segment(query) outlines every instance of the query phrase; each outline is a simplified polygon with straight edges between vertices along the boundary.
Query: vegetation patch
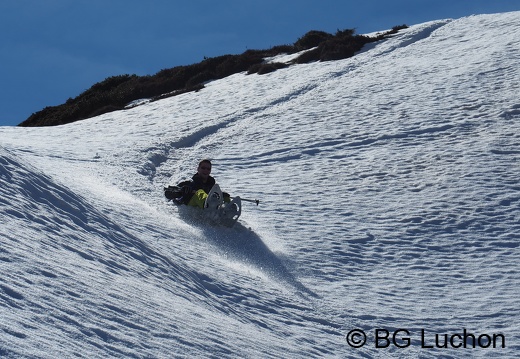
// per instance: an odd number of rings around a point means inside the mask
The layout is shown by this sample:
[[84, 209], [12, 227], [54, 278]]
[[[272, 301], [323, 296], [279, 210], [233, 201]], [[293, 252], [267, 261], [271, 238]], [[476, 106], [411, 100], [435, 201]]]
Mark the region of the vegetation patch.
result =
[[[49, 106], [33, 114], [18, 126], [47, 126], [60, 125], [85, 119], [106, 113], [124, 109], [127, 105], [140, 99], [150, 99], [154, 101], [192, 91], [198, 91], [204, 88], [204, 83], [226, 77], [236, 73], [245, 72], [249, 74], [266, 74], [294, 64], [299, 64], [317, 61], [329, 61], [342, 59], [354, 56], [365, 44], [382, 40], [408, 26], [402, 25], [395, 27], [391, 30], [372, 37], [357, 35], [353, 29], [338, 31], [334, 35], [320, 31], [310, 31], [291, 45], [284, 45], [276, 46], [266, 50], [248, 50], [239, 55], [225, 55], [212, 58], [206, 58], [199, 63], [186, 66], [179, 66], [168, 69], [164, 69], [152, 76], [122, 75], [109, 77], [93, 86], [74, 98], [70, 98], [63, 104], [56, 106]], [[267, 62], [264, 59], [283, 54], [295, 54], [304, 50], [308, 50], [289, 63]]]

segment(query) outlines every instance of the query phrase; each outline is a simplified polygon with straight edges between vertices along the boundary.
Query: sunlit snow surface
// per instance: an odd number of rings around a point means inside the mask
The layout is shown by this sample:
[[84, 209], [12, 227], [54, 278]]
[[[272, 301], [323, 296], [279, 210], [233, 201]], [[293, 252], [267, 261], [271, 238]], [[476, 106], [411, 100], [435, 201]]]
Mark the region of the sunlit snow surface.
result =
[[[520, 349], [520, 68], [520, 12], [435, 21], [413, 26], [390, 39], [368, 46], [353, 58], [341, 61], [296, 65], [263, 76], [240, 74], [207, 84], [201, 92], [189, 93], [64, 126], [48, 128], [0, 127], [0, 358], [84, 358], [253, 357], [258, 358], [387, 357], [515, 357]], [[246, 202], [237, 227], [226, 229], [197, 223], [163, 197], [162, 186], [191, 177], [200, 158], [213, 159], [213, 174], [223, 189], [234, 195], [261, 200], [259, 207]], [[435, 337], [460, 333], [465, 329], [476, 336], [503, 334], [505, 346], [482, 348], [436, 348]], [[407, 329], [410, 345], [403, 348], [374, 339], [377, 330]], [[358, 349], [348, 346], [346, 335], [356, 328], [367, 333], [366, 345]], [[406, 333], [400, 332], [395, 343], [404, 346]]]

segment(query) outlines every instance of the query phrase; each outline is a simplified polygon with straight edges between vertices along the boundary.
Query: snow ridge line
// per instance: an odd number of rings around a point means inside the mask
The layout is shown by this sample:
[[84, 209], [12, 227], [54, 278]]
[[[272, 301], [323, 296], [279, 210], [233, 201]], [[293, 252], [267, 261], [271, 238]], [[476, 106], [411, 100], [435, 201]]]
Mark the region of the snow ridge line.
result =
[[186, 136], [176, 141], [164, 142], [144, 150], [142, 151], [149, 154], [146, 157], [146, 161], [138, 171], [142, 175], [147, 176], [150, 182], [154, 182], [158, 168], [170, 159], [170, 153], [175, 150], [194, 147], [203, 139], [218, 132], [219, 130], [228, 126], [232, 123], [239, 120], [240, 116], [239, 116], [205, 127], [201, 128]]
[[227, 127], [253, 114], [260, 113], [280, 104], [293, 100], [319, 87], [317, 84], [310, 84], [293, 90], [284, 95], [270, 101], [264, 105], [246, 109], [238, 113], [237, 112], [222, 116], [225, 118], [231, 116], [231, 117], [218, 123], [201, 128], [186, 136], [178, 140], [167, 143], [163, 143], [143, 151], [144, 152], [149, 152], [146, 162], [138, 172], [143, 175], [147, 176], [150, 182], [153, 182], [157, 172], [157, 168], [169, 160], [170, 154], [172, 150], [184, 149], [193, 147], [210, 136], [214, 135], [222, 129]]
[[[62, 249], [81, 257], [81, 261], [96, 262], [105, 270], [116, 273], [129, 271], [138, 264], [156, 276], [167, 278], [175, 282], [184, 282], [193, 292], [206, 293], [202, 283], [198, 282], [195, 273], [174, 262], [171, 258], [156, 251], [140, 238], [126, 230], [93, 206], [87, 199], [68, 188], [55, 182], [49, 177], [31, 166], [21, 162], [7, 150], [0, 147], [0, 211], [12, 219], [8, 225], [0, 228], [0, 237], [8, 239], [1, 247], [9, 253], [11, 247], [20, 247], [19, 239], [8, 236], [10, 225], [27, 227], [39, 234], [34, 240], [44, 252]], [[17, 289], [6, 287], [0, 289], [11, 297], [16, 297]], [[58, 234], [62, 240], [50, 242], [45, 239], [47, 233], [51, 236]], [[49, 272], [49, 276], [57, 276], [57, 274]]]
[[[385, 42], [388, 47], [378, 53], [371, 56], [377, 57], [386, 55], [396, 50], [402, 49], [427, 38], [431, 36], [435, 31], [452, 22], [452, 18], [440, 21], [436, 21], [424, 24], [425, 26], [421, 29], [414, 31], [413, 29], [403, 30], [396, 35], [394, 35], [390, 40]], [[368, 47], [367, 45], [367, 51], [372, 49], [380, 43], [376, 43]], [[397, 41], [392, 41], [392, 38], [396, 40]]]
[[193, 147], [202, 140], [211, 135], [215, 134], [220, 130], [233, 124], [250, 115], [265, 111], [278, 104], [287, 102], [305, 94], [308, 92], [313, 90], [319, 86], [316, 84], [312, 84], [310, 85], [305, 85], [273, 100], [264, 105], [243, 110], [242, 112], [237, 114], [226, 115], [223, 117], [232, 116], [232, 117], [219, 123], [202, 128], [187, 136], [177, 141], [170, 143], [169, 147], [177, 149]]
[[293, 146], [266, 152], [247, 158], [247, 161], [251, 163], [261, 163], [275, 161], [274, 156], [278, 155], [276, 161], [282, 162], [297, 159], [303, 156], [316, 155], [320, 153], [337, 151], [341, 149], [349, 149], [369, 146], [377, 143], [395, 140], [400, 140], [424, 135], [433, 136], [434, 134], [446, 132], [461, 127], [450, 124], [423, 128], [413, 129], [407, 131], [391, 134], [384, 134], [375, 137], [359, 138], [353, 138], [351, 142], [344, 139], [330, 139], [313, 144], [306, 143], [299, 146]]
[[401, 133], [393, 134], [387, 134], [372, 138], [368, 138], [363, 140], [355, 141], [348, 144], [349, 147], [358, 147], [370, 145], [378, 142], [398, 139], [402, 139], [415, 136], [430, 135], [439, 132], [445, 132], [451, 130], [457, 126], [450, 124], [440, 126], [436, 127], [430, 127], [426, 128], [407, 131]]

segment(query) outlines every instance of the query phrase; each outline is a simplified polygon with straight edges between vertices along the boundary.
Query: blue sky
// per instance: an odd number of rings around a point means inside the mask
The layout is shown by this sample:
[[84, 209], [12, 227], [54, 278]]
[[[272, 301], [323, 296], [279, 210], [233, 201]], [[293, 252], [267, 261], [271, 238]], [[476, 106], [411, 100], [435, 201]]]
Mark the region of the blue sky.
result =
[[330, 0], [311, 1], [307, 0], [265, 0], [259, 1], [237, 0], [197, 0], [189, 1], [155, 0], [0, 0], [0, 125], [15, 126], [34, 113], [48, 106], [59, 105], [107, 77], [124, 74], [151, 75], [163, 69], [200, 62], [203, 58], [229, 54], [239, 54], [248, 49], [266, 49], [276, 45], [291, 44], [311, 29], [329, 32], [354, 28], [359, 34], [384, 30], [403, 24], [412, 25], [432, 20], [461, 17], [476, 14], [512, 11], [520, 10], [520, 0], [366, 0], [362, 1]]

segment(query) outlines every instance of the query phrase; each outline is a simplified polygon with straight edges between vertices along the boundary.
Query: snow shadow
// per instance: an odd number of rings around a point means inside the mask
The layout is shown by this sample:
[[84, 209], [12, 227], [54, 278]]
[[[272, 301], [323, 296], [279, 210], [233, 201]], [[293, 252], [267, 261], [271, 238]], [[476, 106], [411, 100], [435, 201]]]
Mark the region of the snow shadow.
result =
[[274, 280], [289, 285], [298, 291], [301, 295], [319, 298], [317, 294], [304, 286], [288, 269], [280, 258], [276, 254], [272, 252], [259, 235], [239, 222], [230, 228], [212, 224], [204, 220], [199, 209], [186, 206], [180, 206], [178, 212], [181, 219], [201, 230], [201, 235], [209, 244], [213, 245], [220, 255], [229, 259], [244, 263], [250, 266], [254, 267]]
[[239, 223], [232, 228], [227, 228], [205, 224], [201, 224], [204, 236], [210, 243], [216, 246], [218, 251], [231, 259], [239, 261], [255, 267], [275, 280], [289, 285], [295, 289], [302, 295], [317, 298], [319, 297], [316, 293], [305, 287], [287, 268], [279, 257], [269, 249], [260, 236], [252, 230]]
[[[88, 263], [95, 262], [101, 264], [97, 268], [101, 271], [124, 275], [128, 273], [140, 273], [144, 270], [159, 278], [166, 276], [177, 281], [182, 278], [195, 290], [202, 285], [192, 281], [192, 272], [156, 250], [145, 241], [127, 230], [89, 202], [87, 198], [56, 182], [52, 178], [23, 162], [0, 147], [0, 212], [5, 212], [18, 227], [24, 226], [26, 232], [33, 235], [35, 245], [39, 246], [40, 256], [56, 253], [71, 253], [77, 260], [76, 268], [90, 267]], [[16, 251], [22, 240], [5, 235], [1, 250], [6, 251]], [[22, 299], [13, 288], [0, 285], [0, 299], [5, 298]], [[55, 278], [64, 275], [56, 265], [55, 273], [48, 272], [46, 276]], [[62, 248], [67, 252], [59, 252]]]

